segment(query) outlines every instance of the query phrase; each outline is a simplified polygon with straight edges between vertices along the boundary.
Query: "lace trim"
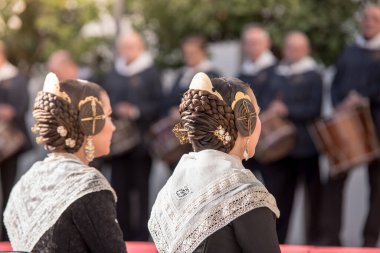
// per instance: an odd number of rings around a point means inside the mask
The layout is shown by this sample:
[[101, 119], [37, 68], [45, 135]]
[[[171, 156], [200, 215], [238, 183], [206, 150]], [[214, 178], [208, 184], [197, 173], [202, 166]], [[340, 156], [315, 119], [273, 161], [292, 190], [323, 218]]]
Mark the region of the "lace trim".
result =
[[[169, 187], [164, 189], [159, 193], [155, 204], [152, 210], [152, 218], [155, 210], [165, 210], [164, 212], [160, 212], [160, 218], [163, 231], [167, 231], [161, 236], [165, 237], [164, 241], [169, 241], [176, 236], [177, 232], [183, 230], [189, 222], [189, 219], [203, 206], [205, 206], [220, 196], [236, 188], [238, 183], [246, 183], [248, 184], [257, 181], [255, 176], [249, 170], [239, 170], [232, 173], [228, 173], [225, 177], [213, 182], [205, 187], [208, 191], [201, 191], [196, 195], [189, 198], [179, 212], [170, 199]], [[150, 220], [148, 226], [150, 229]], [[166, 221], [168, 222], [161, 222]]]
[[[73, 202], [87, 194], [104, 190], [108, 190], [112, 192], [116, 200], [116, 194], [104, 176], [100, 172], [93, 168], [87, 167], [82, 172], [78, 171], [78, 173], [69, 175], [64, 181], [64, 186], [42, 192], [33, 192], [33, 185], [40, 183], [45, 179], [37, 173], [31, 174], [29, 178], [29, 183], [15, 187], [11, 194], [7, 207], [4, 214], [4, 222], [7, 228], [12, 246], [14, 250], [31, 251], [43, 234], [53, 226], [62, 214]], [[29, 194], [28, 198], [31, 202], [28, 207], [25, 202], [23, 196], [27, 193]], [[34, 178], [36, 180], [31, 182], [30, 178]], [[36, 204], [33, 203], [34, 199], [37, 199]], [[43, 197], [39, 196], [40, 193]]]
[[[168, 215], [171, 220], [175, 220], [177, 224], [174, 230], [179, 230], [180, 226], [184, 226], [191, 215], [201, 206], [205, 206], [216, 198], [225, 193], [230, 191], [235, 188], [237, 183], [249, 183], [257, 179], [250, 171], [246, 170], [241, 170], [236, 173], [230, 174], [226, 177], [222, 178], [211, 185], [206, 187], [209, 191], [203, 192], [198, 196], [196, 196], [186, 203], [186, 204], [183, 208], [184, 212], [179, 213], [174, 212], [175, 208], [169, 205], [170, 201], [164, 201], [167, 203], [166, 210], [168, 211]], [[165, 196], [169, 196], [167, 193]]]
[[214, 232], [223, 227], [238, 217], [253, 209], [261, 207], [267, 207], [275, 213], [278, 218], [279, 216], [279, 212], [274, 197], [262, 186], [254, 186], [239, 192], [232, 197], [220, 203], [211, 209], [203, 212], [201, 216], [187, 233], [177, 239], [174, 236], [170, 242], [166, 236], [168, 224], [164, 224], [163, 228], [159, 222], [161, 214], [154, 213], [149, 223], [149, 229], [159, 252], [178, 252], [183, 253], [192, 252], [205, 239]]

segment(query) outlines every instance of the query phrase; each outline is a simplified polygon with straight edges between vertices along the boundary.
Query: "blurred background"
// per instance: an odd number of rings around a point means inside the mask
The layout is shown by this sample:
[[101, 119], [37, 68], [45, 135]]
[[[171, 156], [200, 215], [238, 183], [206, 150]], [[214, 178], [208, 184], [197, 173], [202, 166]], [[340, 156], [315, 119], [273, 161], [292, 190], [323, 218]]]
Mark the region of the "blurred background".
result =
[[[222, 75], [235, 76], [243, 60], [243, 54], [240, 41], [242, 29], [247, 23], [256, 23], [265, 27], [272, 38], [272, 50], [275, 56], [281, 58], [281, 46], [285, 34], [290, 31], [297, 30], [304, 32], [310, 40], [312, 50], [311, 54], [324, 69], [323, 73], [325, 93], [322, 113], [327, 116], [332, 111], [329, 99], [329, 88], [334, 72], [333, 64], [345, 46], [350, 43], [358, 32], [358, 21], [360, 8], [371, 1], [349, 0], [284, 0], [280, 1], [270, 0], [140, 0], [0, 0], [0, 39], [7, 44], [8, 60], [29, 78], [30, 105], [32, 105], [36, 92], [40, 90], [47, 71], [46, 63], [52, 53], [60, 49], [65, 49], [71, 53], [83, 76], [90, 76], [97, 80], [102, 80], [103, 76], [111, 69], [115, 58], [116, 42], [119, 35], [133, 31], [139, 31], [143, 36], [147, 49], [154, 59], [155, 64], [162, 71], [162, 82], [164, 94], [169, 92], [179, 68], [185, 64], [182, 59], [181, 46], [182, 39], [190, 34], [202, 34], [208, 42], [207, 50], [210, 60]], [[366, 172], [361, 166], [350, 173], [344, 196], [342, 243], [347, 246], [358, 246], [362, 245], [361, 232], [367, 211], [368, 186]], [[304, 192], [300, 187], [297, 192], [286, 242], [293, 244], [305, 244], [305, 232], [303, 226], [304, 204]], [[155, 158], [150, 176], [149, 203], [152, 204], [158, 191], [171, 173], [167, 165]], [[44, 157], [44, 151], [37, 147], [21, 155], [17, 177], [22, 175], [35, 161]], [[322, 181], [327, 179], [328, 166], [325, 158], [321, 156], [321, 169]], [[103, 166], [103, 172], [109, 177], [111, 173], [109, 166]], [[27, 122], [29, 128], [34, 124], [29, 111]]]

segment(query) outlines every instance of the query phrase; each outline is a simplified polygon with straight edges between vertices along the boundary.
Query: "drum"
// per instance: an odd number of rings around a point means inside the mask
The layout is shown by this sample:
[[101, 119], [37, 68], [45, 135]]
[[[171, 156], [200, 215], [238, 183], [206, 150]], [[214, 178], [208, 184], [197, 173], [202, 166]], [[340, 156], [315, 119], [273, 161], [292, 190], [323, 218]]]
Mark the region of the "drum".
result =
[[137, 127], [134, 122], [128, 119], [120, 119], [113, 121], [116, 128], [115, 132], [113, 134], [111, 144], [110, 157], [119, 155], [123, 154], [127, 152], [141, 143], [141, 136], [139, 131]]
[[187, 153], [191, 151], [191, 145], [189, 144], [181, 145], [179, 141], [172, 131], [176, 123], [178, 123], [174, 118], [169, 116], [160, 120], [153, 125], [150, 130], [150, 148], [153, 154], [170, 165], [178, 162], [183, 154]]
[[312, 137], [316, 145], [320, 151], [326, 154], [330, 164], [330, 172], [332, 176], [351, 169], [358, 165], [369, 162], [378, 157], [380, 154], [378, 139], [376, 135], [370, 111], [368, 101], [357, 107], [335, 112], [332, 117], [318, 120], [309, 128]]
[[17, 128], [13, 126], [13, 124], [6, 122], [1, 122], [0, 120], [0, 162], [4, 160], [17, 152], [21, 149], [24, 144], [25, 140], [25, 135]]
[[264, 112], [260, 118], [262, 123], [262, 129], [260, 138], [258, 144], [256, 148], [255, 157], [259, 162], [264, 163], [268, 163], [273, 162], [279, 160], [287, 155], [291, 152], [294, 147], [296, 143], [296, 127], [289, 121], [271, 112]]

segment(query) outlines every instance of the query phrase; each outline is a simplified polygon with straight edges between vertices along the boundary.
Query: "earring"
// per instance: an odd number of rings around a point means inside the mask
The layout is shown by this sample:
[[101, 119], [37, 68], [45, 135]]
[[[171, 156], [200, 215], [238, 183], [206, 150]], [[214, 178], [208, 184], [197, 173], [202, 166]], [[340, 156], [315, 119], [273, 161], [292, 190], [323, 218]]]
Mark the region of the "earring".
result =
[[85, 157], [88, 162], [90, 162], [94, 159], [94, 155], [95, 149], [92, 139], [92, 136], [88, 136], [87, 139], [85, 147]]
[[243, 156], [246, 161], [249, 159], [249, 152], [248, 151], [249, 137], [244, 148]]

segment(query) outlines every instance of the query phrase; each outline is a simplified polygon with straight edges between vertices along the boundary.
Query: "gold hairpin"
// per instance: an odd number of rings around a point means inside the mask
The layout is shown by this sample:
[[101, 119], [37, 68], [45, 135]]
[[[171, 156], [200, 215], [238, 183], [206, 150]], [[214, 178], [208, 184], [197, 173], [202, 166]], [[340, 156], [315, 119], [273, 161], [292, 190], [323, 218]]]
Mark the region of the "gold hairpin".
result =
[[221, 141], [222, 141], [224, 145], [227, 145], [232, 139], [231, 135], [220, 125], [219, 125], [217, 129], [213, 131], [213, 134]]
[[85, 104], [88, 102], [91, 102], [92, 104], [96, 102], [97, 103], [102, 106], [102, 104], [100, 100], [96, 97], [92, 96], [88, 96], [86, 97], [79, 102], [78, 107], [79, 109]]
[[172, 131], [179, 140], [180, 144], [184, 144], [189, 143], [188, 132], [189, 131], [185, 128], [182, 128], [182, 124], [181, 123], [177, 123], [174, 127]]
[[96, 104], [102, 106], [102, 105], [98, 98], [97, 98], [93, 96], [89, 96], [84, 99], [80, 101], [78, 105], [79, 109], [85, 104], [88, 102], [92, 102], [91, 103], [92, 116], [85, 118], [80, 118], [81, 122], [88, 121], [92, 121], [92, 134], [95, 134], [96, 126], [96, 121], [99, 120], [103, 120], [107, 117], [103, 114], [97, 115], [96, 108]]
[[231, 105], [231, 108], [234, 110], [235, 107], [237, 102], [242, 99], [246, 99], [252, 102], [250, 97], [246, 94], [244, 94], [244, 93], [240, 91], [236, 93], [235, 96], [234, 100]]

